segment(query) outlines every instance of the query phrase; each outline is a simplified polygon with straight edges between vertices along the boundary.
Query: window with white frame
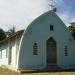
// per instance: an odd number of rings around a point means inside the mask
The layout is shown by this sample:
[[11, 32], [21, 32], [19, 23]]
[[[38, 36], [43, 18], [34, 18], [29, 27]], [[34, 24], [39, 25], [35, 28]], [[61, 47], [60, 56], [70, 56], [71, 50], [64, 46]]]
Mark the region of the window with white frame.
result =
[[33, 55], [38, 55], [38, 45], [39, 44], [35, 43], [33, 45]]
[[67, 44], [64, 49], [64, 55], [67, 56], [68, 56], [68, 49]]

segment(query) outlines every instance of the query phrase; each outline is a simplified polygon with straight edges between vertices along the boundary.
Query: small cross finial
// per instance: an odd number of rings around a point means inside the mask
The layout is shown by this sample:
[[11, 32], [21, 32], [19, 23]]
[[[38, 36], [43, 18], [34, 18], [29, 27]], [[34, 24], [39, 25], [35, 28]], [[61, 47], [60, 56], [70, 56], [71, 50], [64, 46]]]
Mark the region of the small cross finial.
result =
[[51, 11], [52, 9], [55, 13], [57, 11], [57, 7], [56, 9], [55, 7], [52, 0], [49, 0], [48, 4], [50, 8]]

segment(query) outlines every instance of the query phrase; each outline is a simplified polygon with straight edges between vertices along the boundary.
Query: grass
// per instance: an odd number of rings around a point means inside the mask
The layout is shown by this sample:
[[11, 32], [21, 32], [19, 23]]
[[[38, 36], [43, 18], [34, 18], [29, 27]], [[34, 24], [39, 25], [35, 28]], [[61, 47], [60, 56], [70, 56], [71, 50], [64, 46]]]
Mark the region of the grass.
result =
[[75, 70], [71, 71], [66, 71], [54, 72], [33, 72], [25, 73], [21, 73], [21, 74], [10, 70], [6, 68], [0, 68], [0, 75], [75, 75]]

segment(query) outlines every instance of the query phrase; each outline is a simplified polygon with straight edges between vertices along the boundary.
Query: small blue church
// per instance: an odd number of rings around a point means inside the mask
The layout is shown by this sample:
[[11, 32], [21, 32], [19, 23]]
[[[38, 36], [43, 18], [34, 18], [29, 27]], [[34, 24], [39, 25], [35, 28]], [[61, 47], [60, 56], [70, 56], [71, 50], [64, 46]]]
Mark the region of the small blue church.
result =
[[40, 70], [45, 68], [51, 65], [51, 68], [54, 64], [55, 65], [61, 68], [66, 69], [74, 69], [75, 67], [75, 41], [74, 41], [72, 36], [71, 34], [64, 23], [62, 21], [57, 15], [54, 11], [50, 10], [52, 11], [48, 11], [41, 15], [30, 23], [27, 28], [26, 30], [22, 30], [14, 33], [12, 36], [8, 37], [5, 39], [1, 41], [0, 42], [0, 66], [5, 66], [12, 69], [17, 71], [28, 70], [38, 70], [36, 69]]

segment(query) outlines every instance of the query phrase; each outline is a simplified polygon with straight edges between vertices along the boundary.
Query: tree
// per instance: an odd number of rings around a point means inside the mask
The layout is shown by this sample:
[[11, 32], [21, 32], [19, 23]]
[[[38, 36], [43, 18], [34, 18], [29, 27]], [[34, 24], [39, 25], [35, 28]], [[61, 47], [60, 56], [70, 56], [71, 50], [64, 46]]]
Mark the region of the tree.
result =
[[71, 24], [68, 28], [70, 31], [74, 39], [75, 37], [75, 22], [71, 22], [73, 23], [69, 23]]
[[1, 41], [6, 38], [6, 35], [3, 29], [0, 28], [0, 41]]

